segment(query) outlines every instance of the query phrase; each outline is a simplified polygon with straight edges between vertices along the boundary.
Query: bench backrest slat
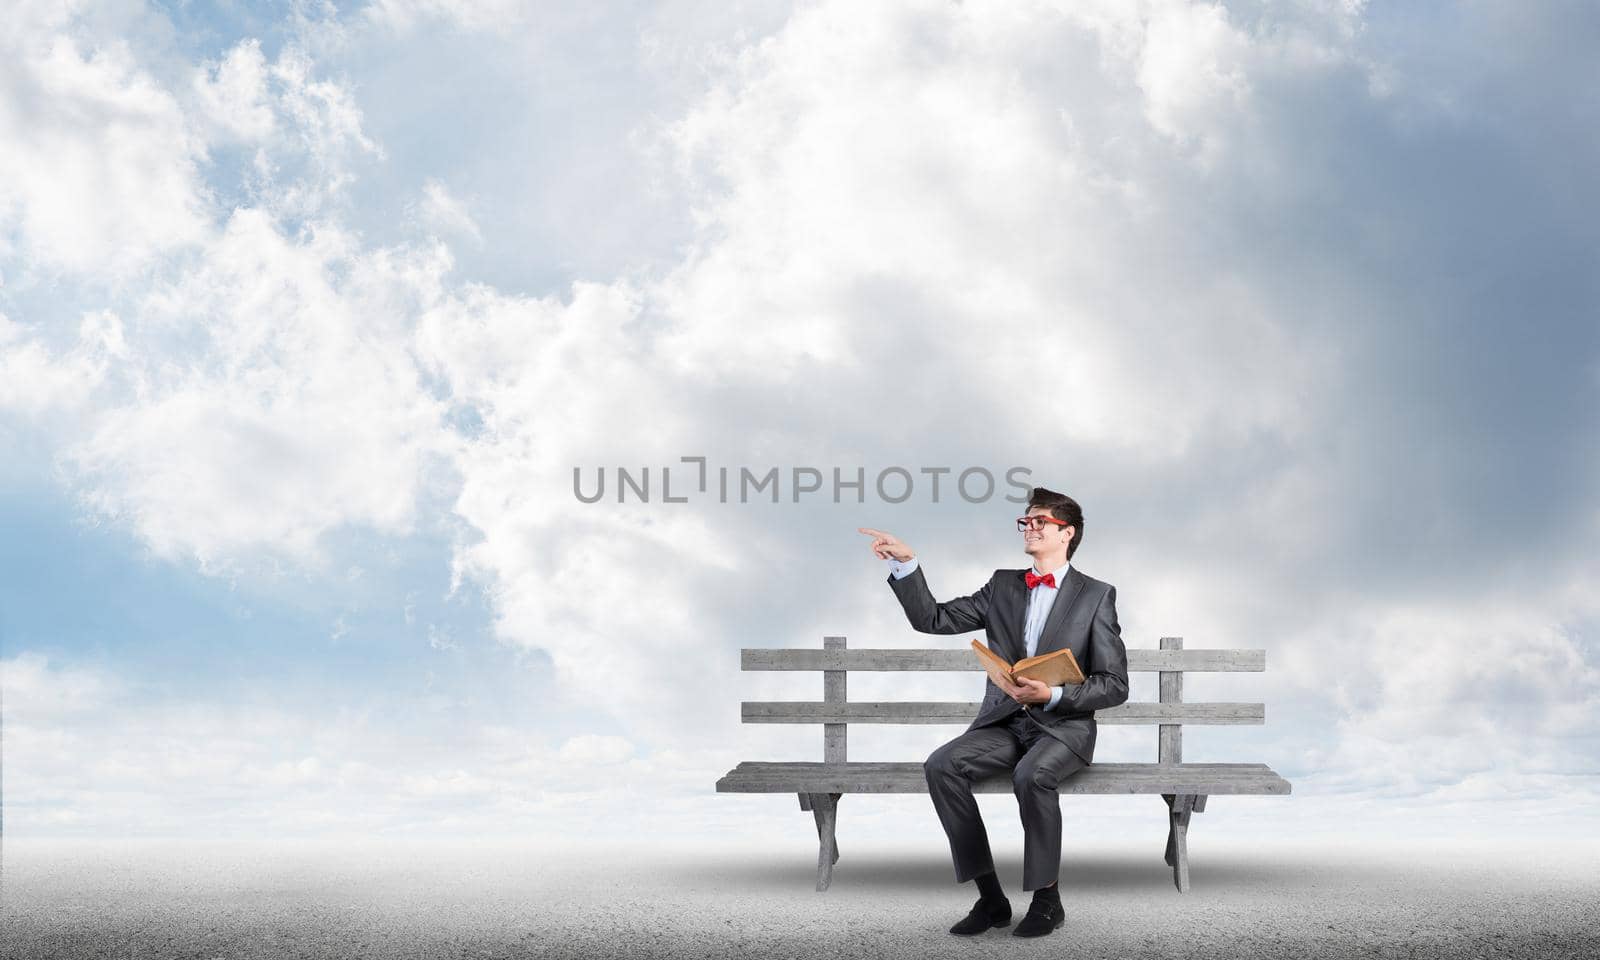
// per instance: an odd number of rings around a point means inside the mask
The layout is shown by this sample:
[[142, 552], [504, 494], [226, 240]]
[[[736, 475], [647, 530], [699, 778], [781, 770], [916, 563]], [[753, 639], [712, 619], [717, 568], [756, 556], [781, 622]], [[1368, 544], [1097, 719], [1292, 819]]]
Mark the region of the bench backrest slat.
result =
[[[794, 649], [746, 648], [741, 650], [741, 669], [747, 671], [934, 671], [961, 672], [982, 670], [971, 649], [845, 649], [841, 647], [820, 650]], [[1127, 654], [1129, 672], [1260, 672], [1265, 670], [1265, 651], [1258, 649], [1128, 649]]]

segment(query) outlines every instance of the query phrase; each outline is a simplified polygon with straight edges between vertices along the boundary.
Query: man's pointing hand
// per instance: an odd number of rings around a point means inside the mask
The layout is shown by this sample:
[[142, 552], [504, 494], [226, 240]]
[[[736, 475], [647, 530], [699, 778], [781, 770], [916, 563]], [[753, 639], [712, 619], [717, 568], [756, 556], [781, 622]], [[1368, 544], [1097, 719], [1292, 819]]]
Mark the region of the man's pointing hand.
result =
[[915, 555], [911, 549], [892, 534], [871, 528], [858, 528], [858, 532], [874, 537], [870, 549], [881, 559], [893, 559], [901, 561], [908, 561]]

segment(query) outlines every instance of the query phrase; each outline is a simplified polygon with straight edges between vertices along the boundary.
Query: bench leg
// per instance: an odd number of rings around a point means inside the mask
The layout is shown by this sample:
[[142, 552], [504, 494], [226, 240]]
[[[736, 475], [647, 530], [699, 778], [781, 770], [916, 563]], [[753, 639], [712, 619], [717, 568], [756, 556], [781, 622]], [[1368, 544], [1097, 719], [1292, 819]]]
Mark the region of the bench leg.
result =
[[[799, 795], [799, 803], [802, 811], [813, 811], [812, 794], [802, 793]], [[832, 862], [836, 863], [838, 858], [837, 840], [835, 836]], [[819, 841], [823, 841], [824, 835], [820, 815], [818, 821]], [[835, 806], [840, 794], [818, 795], [819, 796], [831, 796]]]
[[802, 805], [808, 805], [814, 814], [819, 838], [817, 891], [826, 891], [830, 885], [833, 864], [837, 862], [838, 854], [836, 835], [837, 805], [840, 793], [816, 793], [806, 795]]
[[1189, 880], [1186, 835], [1191, 813], [1198, 803], [1203, 810], [1203, 798], [1195, 795], [1182, 795], [1162, 794], [1169, 807], [1169, 832], [1165, 855], [1166, 863], [1173, 868], [1174, 882], [1180, 892], [1189, 892]]

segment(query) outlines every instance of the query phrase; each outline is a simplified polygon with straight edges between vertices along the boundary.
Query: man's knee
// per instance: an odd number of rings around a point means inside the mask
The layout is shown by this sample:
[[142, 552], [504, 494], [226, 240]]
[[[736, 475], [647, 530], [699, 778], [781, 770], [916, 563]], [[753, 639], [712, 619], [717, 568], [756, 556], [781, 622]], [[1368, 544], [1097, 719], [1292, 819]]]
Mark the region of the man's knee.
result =
[[950, 744], [945, 744], [936, 749], [928, 756], [923, 765], [925, 776], [930, 780], [936, 777], [952, 775], [958, 772], [955, 768], [950, 749]]
[[1025, 759], [1014, 768], [1012, 777], [1014, 790], [1019, 796], [1029, 792], [1054, 792], [1059, 786], [1059, 772], [1053, 764], [1037, 762]]

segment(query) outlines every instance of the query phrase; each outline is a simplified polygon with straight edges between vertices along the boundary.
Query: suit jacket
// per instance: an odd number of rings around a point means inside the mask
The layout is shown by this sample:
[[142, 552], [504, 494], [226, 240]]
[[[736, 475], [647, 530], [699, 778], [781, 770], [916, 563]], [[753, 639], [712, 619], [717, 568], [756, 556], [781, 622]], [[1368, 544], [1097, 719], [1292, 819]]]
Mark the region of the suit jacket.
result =
[[[1045, 730], [1088, 763], [1092, 762], [1097, 729], [1093, 711], [1123, 703], [1128, 699], [1127, 659], [1115, 608], [1115, 587], [1070, 567], [1040, 634], [1036, 655], [1068, 647], [1087, 678], [1082, 685], [1066, 684], [1055, 710], [1045, 710], [1043, 704], [1029, 705], [1029, 713]], [[912, 573], [897, 581], [891, 573], [888, 580], [914, 629], [929, 634], [953, 634], [985, 629], [989, 648], [1012, 663], [1026, 656], [1024, 629], [1028, 599], [1024, 569], [998, 570], [977, 593], [940, 603], [930, 594], [920, 562]], [[1004, 721], [1021, 707], [985, 676], [986, 693], [979, 712], [968, 730]]]

